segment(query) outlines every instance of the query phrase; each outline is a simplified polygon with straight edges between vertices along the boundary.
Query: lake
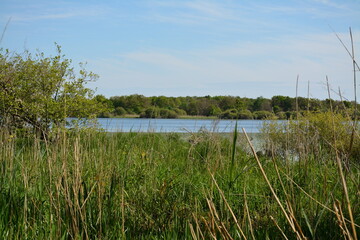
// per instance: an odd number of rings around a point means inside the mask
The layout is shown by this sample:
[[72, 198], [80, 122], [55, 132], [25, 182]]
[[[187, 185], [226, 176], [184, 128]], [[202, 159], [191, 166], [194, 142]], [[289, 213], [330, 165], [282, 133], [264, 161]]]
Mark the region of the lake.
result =
[[[197, 132], [201, 130], [205, 130], [215, 132], [226, 133], [234, 131], [236, 120], [222, 120], [200, 119], [156, 119], [134, 118], [98, 118], [98, 122], [101, 128], [108, 132], [176, 132], [180, 133], [189, 132]], [[243, 128], [249, 133], [258, 133], [263, 124], [265, 120], [237, 120], [239, 132]]]

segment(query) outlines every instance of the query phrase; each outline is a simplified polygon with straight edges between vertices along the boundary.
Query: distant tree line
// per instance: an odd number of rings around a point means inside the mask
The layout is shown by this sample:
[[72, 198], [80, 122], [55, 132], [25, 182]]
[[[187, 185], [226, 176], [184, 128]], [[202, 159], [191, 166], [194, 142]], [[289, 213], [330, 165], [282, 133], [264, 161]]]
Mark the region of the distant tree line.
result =
[[107, 106], [108, 111], [103, 113], [98, 117], [121, 117], [127, 115], [136, 115], [143, 118], [177, 118], [181, 116], [200, 116], [215, 117], [223, 119], [288, 119], [293, 118], [298, 114], [304, 114], [307, 112], [325, 112], [330, 110], [330, 104], [335, 111], [344, 113], [350, 113], [354, 106], [353, 102], [348, 101], [322, 100], [311, 98], [310, 99], [301, 97], [293, 98], [286, 96], [274, 96], [270, 99], [259, 97], [254, 99], [250, 98], [234, 96], [230, 96], [176, 97], [157, 96], [147, 97], [141, 95], [135, 94], [126, 96], [115, 96], [108, 98], [102, 95], [98, 95], [94, 98], [100, 103]]

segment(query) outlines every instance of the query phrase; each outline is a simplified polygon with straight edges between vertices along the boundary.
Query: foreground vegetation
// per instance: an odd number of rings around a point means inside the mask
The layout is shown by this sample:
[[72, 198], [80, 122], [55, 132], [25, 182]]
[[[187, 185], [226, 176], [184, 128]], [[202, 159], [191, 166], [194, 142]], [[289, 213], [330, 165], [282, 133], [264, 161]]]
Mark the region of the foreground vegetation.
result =
[[[2, 129], [0, 139], [0, 239], [7, 239], [212, 239], [306, 239], [356, 239], [360, 228], [360, 176], [358, 156], [360, 146], [358, 132], [354, 134], [351, 148], [349, 135], [341, 135], [341, 130], [352, 131], [352, 124], [345, 126], [337, 114], [329, 113], [323, 117], [316, 116], [310, 121], [293, 121], [285, 132], [283, 126], [273, 123], [264, 127], [264, 137], [260, 149], [252, 149], [244, 134], [235, 131], [231, 137], [224, 137], [221, 133], [201, 132], [184, 135], [172, 133], [165, 134], [147, 133], [117, 133], [111, 134], [93, 130], [57, 130], [51, 141], [30, 135], [23, 135], [19, 132]], [[258, 140], [261, 135], [254, 135], [252, 140]]]

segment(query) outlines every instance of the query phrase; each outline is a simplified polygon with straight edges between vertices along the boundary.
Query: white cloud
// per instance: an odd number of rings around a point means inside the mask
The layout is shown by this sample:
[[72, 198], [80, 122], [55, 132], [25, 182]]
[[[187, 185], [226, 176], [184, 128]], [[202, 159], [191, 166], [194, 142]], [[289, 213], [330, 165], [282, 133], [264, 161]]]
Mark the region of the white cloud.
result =
[[[121, 60], [98, 61], [96, 64], [104, 85], [112, 86], [121, 89], [143, 89], [150, 88], [157, 92], [157, 88], [172, 89], [180, 88], [199, 89], [206, 95], [208, 91], [222, 93], [226, 92], [233, 93], [237, 91], [240, 95], [256, 91], [257, 96], [264, 96], [280, 94], [293, 96], [294, 92], [278, 92], [277, 88], [283, 87], [288, 89], [295, 85], [296, 75], [300, 73], [300, 81], [303, 86], [300, 95], [306, 96], [307, 81], [311, 81], [311, 91], [313, 97], [325, 98], [327, 93], [323, 86], [327, 74], [335, 91], [339, 85], [345, 93], [347, 97], [351, 98], [352, 90], [352, 67], [351, 60], [334, 35], [328, 34], [323, 34], [281, 39], [272, 43], [241, 43], [231, 46], [225, 46], [204, 50], [185, 52], [179, 52], [164, 50], [145, 52], [134, 52], [121, 55]], [[252, 86], [253, 90], [246, 87], [250, 83], [254, 83], [256, 87]], [[271, 88], [272, 84], [276, 87]]]
[[83, 17], [96, 16], [104, 14], [107, 10], [103, 7], [95, 6], [80, 6], [74, 5], [52, 6], [50, 5], [43, 6], [29, 6], [28, 9], [21, 9], [21, 13], [17, 12], [13, 13], [8, 13], [9, 17], [10, 15], [13, 21], [27, 22], [32, 21], [42, 20], [61, 19], [65, 19], [79, 17]]
[[219, 21], [224, 20], [234, 20], [238, 18], [235, 13], [233, 7], [235, 6], [232, 4], [228, 4], [224, 2], [220, 2], [201, 0], [196, 1], [152, 1], [150, 5], [154, 11], [147, 17], [153, 20], [163, 22], [167, 22], [181, 24], [199, 24], [209, 22]]

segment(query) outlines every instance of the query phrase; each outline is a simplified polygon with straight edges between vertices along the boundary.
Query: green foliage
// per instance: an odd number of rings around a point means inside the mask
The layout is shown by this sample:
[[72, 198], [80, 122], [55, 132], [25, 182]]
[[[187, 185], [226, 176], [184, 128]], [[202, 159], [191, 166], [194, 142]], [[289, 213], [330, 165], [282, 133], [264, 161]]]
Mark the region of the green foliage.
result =
[[[296, 109], [299, 113], [308, 112], [325, 112], [330, 110], [330, 101], [298, 97], [298, 110], [295, 105], [296, 99], [286, 96], [275, 96], [270, 99], [259, 97], [255, 99], [237, 97], [233, 96], [226, 96], [182, 97], [171, 97], [159, 96], [147, 97], [135, 94], [136, 95], [110, 97], [110, 100], [114, 108], [121, 107], [129, 114], [142, 114], [144, 117], [144, 112], [150, 107], [155, 107], [165, 109], [174, 110], [180, 116], [188, 115], [191, 116], [212, 116], [221, 118], [236, 119], [252, 119], [256, 118], [260, 119], [267, 118], [290, 119], [296, 117]], [[353, 103], [348, 101], [336, 101], [332, 100], [331, 102], [335, 111], [344, 114], [348, 114], [353, 117]], [[109, 113], [117, 116], [121, 115], [114, 112]], [[236, 110], [239, 116], [235, 116], [234, 112]], [[257, 111], [257, 117], [255, 113]], [[274, 113], [275, 115], [269, 113]]]
[[116, 107], [114, 111], [114, 114], [117, 116], [121, 116], [126, 114], [127, 113], [125, 109], [122, 107]]
[[[0, 155], [0, 239], [193, 239], [190, 229], [190, 224], [195, 230], [195, 234], [203, 234], [204, 239], [212, 239], [213, 235], [222, 240], [225, 228], [234, 239], [239, 239], [237, 226], [228, 208], [211, 178], [210, 173], [214, 176], [241, 228], [247, 238], [252, 240], [252, 233], [255, 239], [281, 239], [282, 235], [277, 224], [289, 240], [296, 238], [269, 189], [252, 157], [242, 150], [243, 134], [235, 134], [231, 137], [205, 131], [191, 134], [117, 133], [112, 134], [74, 129], [70, 132], [63, 132], [60, 139], [49, 144], [36, 138], [10, 135], [7, 131], [0, 131], [0, 141], [2, 145]], [[275, 155], [274, 159], [260, 158], [261, 162], [271, 183], [282, 202], [306, 237], [310, 239], [343, 239], [343, 225], [338, 223], [333, 207], [338, 199], [342, 205], [344, 219], [349, 218], [346, 210], [346, 205], [341, 203], [343, 193], [338, 174], [337, 166], [329, 161], [322, 161], [309, 155], [306, 161], [283, 161], [281, 155]], [[346, 173], [350, 199], [356, 224], [360, 223], [360, 208], [358, 199], [359, 173], [357, 166], [353, 166]]]
[[298, 120], [291, 120], [288, 122], [271, 122], [266, 124], [263, 130], [272, 146], [268, 146], [269, 149], [274, 148], [278, 150], [278, 151], [286, 149], [290, 152], [302, 157], [306, 157], [309, 155], [320, 157], [328, 158], [328, 154], [332, 155], [334, 160], [336, 151], [343, 160], [356, 159], [360, 156], [360, 142], [359, 137], [355, 137], [352, 142], [353, 122], [339, 113], [326, 112], [324, 113], [304, 113], [304, 116], [300, 116]]
[[219, 117], [222, 119], [237, 119], [238, 117], [238, 111], [235, 109], [229, 109], [221, 113]]
[[187, 115], [186, 111], [185, 111], [182, 109], [178, 108], [174, 108], [175, 113], [179, 116], [183, 116]]
[[150, 107], [146, 109], [140, 116], [142, 118], [159, 118], [160, 114], [160, 109], [156, 107]]
[[251, 111], [247, 110], [243, 110], [239, 112], [238, 115], [238, 119], [253, 119], [253, 113], [252, 115]]
[[141, 119], [142, 118], [177, 118], [178, 116], [177, 112], [176, 111], [163, 108], [154, 107], [150, 107], [140, 114]]
[[53, 57], [45, 57], [43, 53], [38, 53], [34, 55], [27, 51], [21, 54], [13, 53], [2, 50], [0, 52], [0, 105], [1, 125], [16, 128], [22, 128], [30, 126], [33, 130], [43, 135], [47, 135], [49, 131], [50, 127], [60, 126], [64, 125], [67, 117], [74, 117], [79, 118], [94, 117], [100, 112], [108, 107], [93, 98], [93, 91], [85, 87], [86, 82], [97, 80], [97, 75], [91, 72], [86, 71], [83, 64], [80, 64], [80, 69], [77, 77], [74, 68], [71, 67], [71, 60], [65, 59], [61, 52], [61, 48], [57, 46], [58, 54]]
[[261, 120], [264, 119], [272, 119], [276, 118], [275, 114], [271, 112], [267, 111], [255, 111], [253, 114], [254, 118], [257, 119]]

